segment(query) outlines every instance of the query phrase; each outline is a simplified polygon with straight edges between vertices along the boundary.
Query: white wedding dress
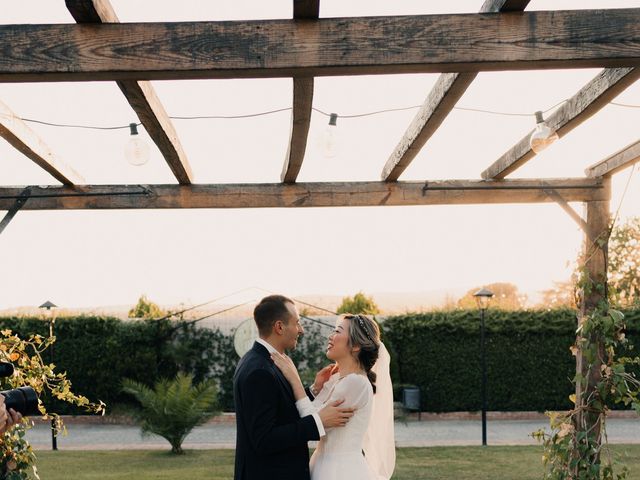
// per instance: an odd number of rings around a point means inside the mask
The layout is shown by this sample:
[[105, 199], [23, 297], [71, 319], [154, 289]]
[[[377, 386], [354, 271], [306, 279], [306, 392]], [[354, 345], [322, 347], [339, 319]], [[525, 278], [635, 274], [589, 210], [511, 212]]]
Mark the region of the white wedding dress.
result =
[[328, 404], [340, 399], [345, 400], [341, 407], [357, 409], [345, 427], [327, 429], [325, 436], [321, 438], [310, 462], [311, 480], [378, 480], [363, 456], [363, 441], [371, 418], [373, 399], [373, 392], [371, 384], [366, 376], [359, 374], [349, 374], [342, 378], [336, 373], [325, 385], [317, 397], [312, 401], [307, 398], [301, 399], [296, 405], [301, 416], [306, 416], [318, 411]]
[[339, 373], [332, 376], [326, 383], [313, 401], [305, 397], [296, 403], [300, 416], [303, 417], [319, 411], [326, 405], [338, 400], [344, 399], [342, 407], [355, 409], [354, 415], [344, 427], [329, 428], [319, 442], [310, 462], [311, 480], [390, 480], [395, 466], [395, 448], [393, 422], [393, 403], [391, 382], [389, 374], [389, 354], [382, 345], [380, 357], [373, 370], [379, 375], [376, 382], [377, 392], [374, 396], [372, 385], [365, 375], [352, 373], [340, 378]]

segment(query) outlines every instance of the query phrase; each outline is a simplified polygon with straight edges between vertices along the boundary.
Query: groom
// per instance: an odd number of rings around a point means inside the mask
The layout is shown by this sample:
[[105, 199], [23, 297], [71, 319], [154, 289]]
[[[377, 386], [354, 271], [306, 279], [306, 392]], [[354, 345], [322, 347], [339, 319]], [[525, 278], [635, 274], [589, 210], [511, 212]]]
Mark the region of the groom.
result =
[[234, 395], [237, 431], [235, 467], [234, 480], [310, 480], [308, 441], [316, 440], [325, 435], [325, 428], [344, 426], [353, 413], [353, 409], [339, 408], [340, 401], [327, 406], [315, 414], [300, 418], [296, 408], [294, 395], [290, 385], [270, 358], [270, 352], [277, 351], [281, 353], [296, 347], [298, 337], [304, 333], [297, 310], [292, 300], [280, 295], [271, 295], [261, 300], [254, 310], [254, 319], [260, 334], [252, 348], [239, 362], [234, 377]]

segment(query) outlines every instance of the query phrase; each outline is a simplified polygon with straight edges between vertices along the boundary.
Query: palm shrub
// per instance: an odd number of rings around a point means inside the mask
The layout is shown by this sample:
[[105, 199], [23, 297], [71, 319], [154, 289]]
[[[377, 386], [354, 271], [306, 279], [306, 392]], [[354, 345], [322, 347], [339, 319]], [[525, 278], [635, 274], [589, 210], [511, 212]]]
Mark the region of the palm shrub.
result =
[[184, 440], [194, 427], [202, 424], [219, 413], [217, 409], [217, 387], [213, 380], [206, 380], [193, 386], [193, 374], [178, 373], [174, 379], [162, 379], [156, 382], [153, 389], [141, 383], [126, 378], [123, 382], [123, 391], [135, 397], [141, 406], [133, 412], [133, 418], [142, 429], [143, 434], [156, 434], [164, 438], [171, 444], [173, 454], [183, 454], [182, 444]]

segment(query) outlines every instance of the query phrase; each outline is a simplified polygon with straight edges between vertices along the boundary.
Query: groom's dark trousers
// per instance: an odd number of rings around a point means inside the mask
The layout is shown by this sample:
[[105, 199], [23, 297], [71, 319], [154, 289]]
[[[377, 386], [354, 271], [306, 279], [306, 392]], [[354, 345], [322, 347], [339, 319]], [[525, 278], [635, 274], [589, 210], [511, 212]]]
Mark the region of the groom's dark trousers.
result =
[[295, 399], [290, 385], [278, 368], [274, 365], [266, 348], [262, 345], [256, 342], [251, 349], [239, 362], [234, 377], [234, 395], [237, 431], [234, 480], [309, 480], [309, 454], [307, 441], [319, 439], [318, 429], [313, 416], [300, 418], [295, 405]]

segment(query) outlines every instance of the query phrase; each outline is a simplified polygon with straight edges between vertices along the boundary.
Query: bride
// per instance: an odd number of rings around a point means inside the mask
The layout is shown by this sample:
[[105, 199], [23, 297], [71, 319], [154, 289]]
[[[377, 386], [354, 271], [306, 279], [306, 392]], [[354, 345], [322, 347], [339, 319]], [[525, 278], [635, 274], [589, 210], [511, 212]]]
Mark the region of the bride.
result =
[[303, 386], [296, 368], [288, 356], [277, 353], [272, 354], [273, 361], [282, 372], [293, 388], [297, 408], [301, 417], [317, 412], [326, 405], [336, 401], [344, 400], [341, 406], [355, 409], [354, 415], [344, 428], [327, 429], [327, 434], [321, 438], [310, 462], [311, 480], [388, 480], [392, 475], [395, 465], [395, 454], [393, 424], [393, 404], [388, 352], [380, 340], [379, 328], [376, 322], [363, 315], [344, 315], [338, 319], [335, 329], [329, 337], [326, 356], [336, 364], [325, 368], [319, 372], [310, 391], [315, 398], [311, 401]]

